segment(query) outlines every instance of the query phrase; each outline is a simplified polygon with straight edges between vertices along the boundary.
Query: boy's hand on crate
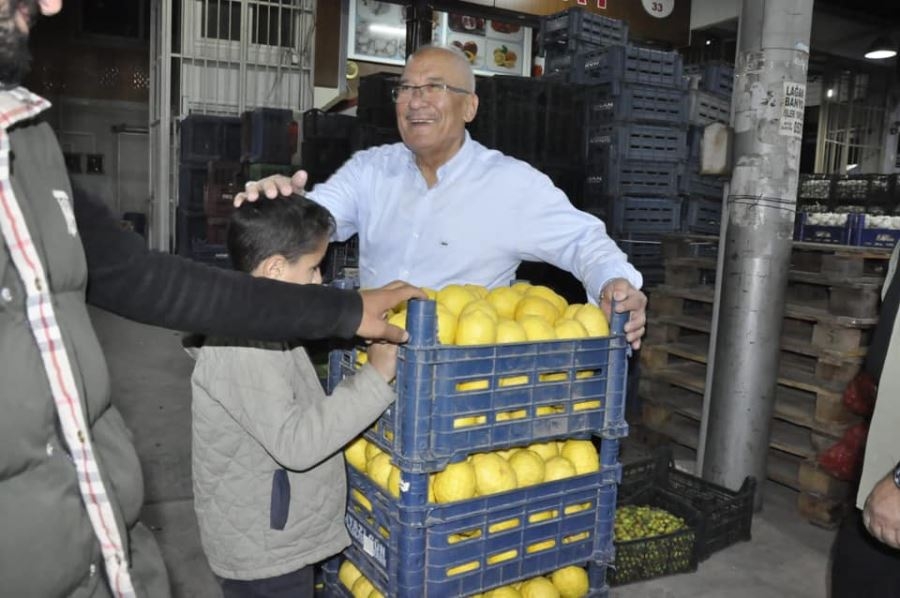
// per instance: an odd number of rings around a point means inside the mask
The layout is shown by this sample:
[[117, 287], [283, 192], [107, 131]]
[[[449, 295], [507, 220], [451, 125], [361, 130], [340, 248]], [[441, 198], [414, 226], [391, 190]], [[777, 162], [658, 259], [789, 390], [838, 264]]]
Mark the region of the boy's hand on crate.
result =
[[387, 318], [388, 311], [397, 305], [413, 298], [422, 299], [427, 299], [425, 292], [419, 288], [402, 281], [394, 281], [380, 288], [360, 291], [363, 303], [363, 309], [362, 320], [357, 331], [357, 335], [363, 338], [374, 340], [384, 340], [394, 343], [405, 343], [409, 338], [408, 333], [401, 328], [388, 323]]
[[641, 345], [641, 339], [645, 333], [647, 296], [640, 290], [635, 288], [625, 279], [617, 278], [606, 283], [600, 293], [601, 301], [601, 306], [608, 318], [611, 318], [611, 301], [616, 300], [616, 313], [630, 312], [630, 319], [625, 325], [626, 339], [636, 351]]
[[384, 379], [386, 382], [390, 383], [396, 375], [396, 368], [398, 348], [396, 344], [383, 342], [374, 342], [367, 348], [368, 361]]
[[900, 490], [895, 483], [893, 471], [892, 471], [877, 483], [867, 498], [863, 513], [863, 520], [868, 531], [877, 539], [883, 543], [894, 548], [900, 548]]
[[289, 196], [294, 193], [303, 193], [308, 176], [305, 170], [298, 170], [291, 178], [281, 175], [273, 175], [257, 181], [248, 181], [245, 185], [245, 190], [235, 195], [234, 202], [234, 208], [238, 207], [245, 201], [255, 202], [261, 195], [273, 200], [280, 196]]

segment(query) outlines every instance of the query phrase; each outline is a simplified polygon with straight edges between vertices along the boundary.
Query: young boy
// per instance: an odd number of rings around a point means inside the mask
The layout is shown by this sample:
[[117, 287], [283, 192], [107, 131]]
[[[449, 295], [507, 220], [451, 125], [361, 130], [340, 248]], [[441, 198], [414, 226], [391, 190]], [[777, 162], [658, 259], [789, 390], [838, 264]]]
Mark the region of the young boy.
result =
[[[342, 447], [373, 422], [395, 397], [388, 383], [395, 375], [397, 346], [373, 343], [368, 349], [368, 364], [326, 397], [305, 349], [281, 344], [207, 338], [202, 347], [193, 351], [197, 360], [192, 378], [192, 454], [194, 497], [202, 544], [212, 569], [220, 579], [226, 597], [313, 596], [312, 565], [343, 550], [350, 542], [344, 524], [346, 484]], [[235, 268], [255, 275], [298, 284], [321, 284], [319, 267], [335, 224], [328, 210], [303, 197], [295, 196], [289, 199], [246, 203], [233, 213], [228, 234], [228, 249]]]

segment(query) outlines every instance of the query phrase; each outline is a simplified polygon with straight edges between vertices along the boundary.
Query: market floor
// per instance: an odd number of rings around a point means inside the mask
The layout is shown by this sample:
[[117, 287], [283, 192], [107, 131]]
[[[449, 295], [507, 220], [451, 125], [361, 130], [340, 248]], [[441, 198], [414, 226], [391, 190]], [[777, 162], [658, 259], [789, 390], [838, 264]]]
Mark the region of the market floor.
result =
[[[190, 474], [190, 401], [189, 378], [193, 362], [182, 350], [178, 333], [132, 323], [95, 309], [91, 313], [106, 353], [112, 375], [113, 399], [133, 431], [144, 474], [146, 503], [142, 516], [159, 540], [170, 575], [175, 598], [213, 598], [221, 595], [201, 550], [193, 508]], [[828, 554], [834, 533], [811, 526], [795, 513], [796, 492], [769, 482], [764, 487], [765, 508], [754, 520], [752, 541], [734, 546], [701, 563], [697, 572], [616, 588], [610, 594], [615, 598], [754, 598], [763, 597], [820, 598], [827, 595]]]

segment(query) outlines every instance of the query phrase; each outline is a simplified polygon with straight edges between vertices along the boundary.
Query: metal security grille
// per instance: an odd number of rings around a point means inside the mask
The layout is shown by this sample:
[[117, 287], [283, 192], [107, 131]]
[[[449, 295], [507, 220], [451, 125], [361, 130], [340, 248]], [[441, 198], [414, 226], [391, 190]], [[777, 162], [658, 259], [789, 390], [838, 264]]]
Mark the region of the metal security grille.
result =
[[856, 174], [879, 172], [881, 167], [882, 142], [885, 120], [884, 95], [872, 87], [872, 81], [868, 73], [852, 73], [844, 71], [826, 77], [822, 92], [815, 169], [817, 173]]
[[151, 98], [150, 119], [152, 215], [150, 237], [153, 248], [169, 250], [178, 176], [178, 122], [189, 114], [237, 115], [257, 107], [286, 108], [301, 112], [313, 107], [315, 0], [161, 0], [151, 4]]

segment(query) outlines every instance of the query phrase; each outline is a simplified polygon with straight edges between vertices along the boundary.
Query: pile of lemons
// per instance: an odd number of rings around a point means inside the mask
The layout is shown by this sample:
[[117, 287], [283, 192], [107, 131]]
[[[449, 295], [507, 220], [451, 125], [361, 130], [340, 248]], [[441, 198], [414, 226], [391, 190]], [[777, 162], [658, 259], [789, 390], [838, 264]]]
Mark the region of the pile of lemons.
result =
[[[483, 286], [451, 284], [437, 291], [424, 289], [429, 298], [436, 301], [437, 331], [439, 342], [445, 345], [479, 345], [609, 336], [609, 324], [603, 311], [591, 304], [568, 304], [564, 298], [548, 287], [520, 282], [508, 287], [499, 287], [489, 290]], [[407, 321], [406, 304], [400, 304], [393, 309], [389, 319], [392, 324], [405, 328]]]
[[[600, 467], [598, 452], [591, 440], [570, 439], [563, 441], [551, 441], [532, 444], [526, 447], [470, 455], [466, 460], [450, 464], [443, 471], [430, 475], [428, 502], [433, 503], [450, 503], [482, 496], [486, 496], [543, 483], [599, 471]], [[377, 485], [394, 497], [400, 497], [400, 470], [391, 462], [390, 455], [360, 436], [346, 447], [344, 454], [349, 464], [366, 475]]]
[[[539, 576], [509, 585], [499, 587], [470, 598], [582, 598], [589, 593], [589, 578], [585, 569], [575, 566], [569, 566], [560, 569], [547, 576]], [[383, 598], [383, 594], [366, 578], [352, 562], [345, 558], [339, 569], [338, 579], [351, 593], [354, 598]]]

